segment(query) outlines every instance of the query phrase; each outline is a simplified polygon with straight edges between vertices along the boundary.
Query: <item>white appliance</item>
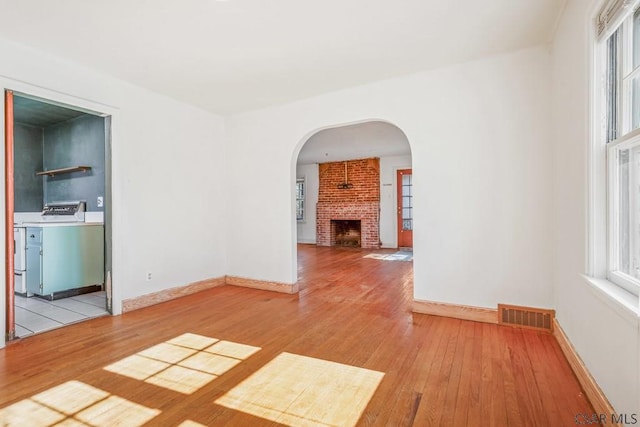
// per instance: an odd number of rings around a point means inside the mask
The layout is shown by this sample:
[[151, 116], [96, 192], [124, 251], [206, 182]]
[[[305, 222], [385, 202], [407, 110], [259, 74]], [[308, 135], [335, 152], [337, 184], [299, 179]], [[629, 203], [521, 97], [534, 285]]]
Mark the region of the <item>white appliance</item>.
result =
[[41, 217], [41, 222], [84, 222], [85, 218], [86, 202], [82, 201], [71, 201], [69, 202], [56, 202], [45, 204]]
[[56, 202], [46, 204], [42, 212], [14, 212], [14, 226], [19, 227], [26, 223], [41, 223], [74, 222], [85, 222], [85, 217], [86, 201], [72, 201], [70, 202]]
[[26, 249], [27, 245], [26, 226], [35, 223], [61, 223], [84, 222], [85, 219], [86, 201], [70, 201], [66, 202], [55, 202], [46, 204], [42, 212], [14, 213], [14, 271], [15, 283], [14, 288], [15, 292], [27, 296], [32, 296], [33, 294], [27, 291], [27, 262]]
[[15, 292], [21, 294], [28, 296], [27, 287], [26, 254], [26, 227], [14, 227], [14, 252], [15, 250], [14, 263]]

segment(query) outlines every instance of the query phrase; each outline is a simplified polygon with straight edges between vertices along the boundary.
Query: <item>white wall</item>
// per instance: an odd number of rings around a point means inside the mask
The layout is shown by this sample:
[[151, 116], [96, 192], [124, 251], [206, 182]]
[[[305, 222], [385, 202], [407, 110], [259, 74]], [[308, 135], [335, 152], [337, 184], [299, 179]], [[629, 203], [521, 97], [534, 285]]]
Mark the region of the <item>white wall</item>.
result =
[[[547, 307], [552, 305], [551, 270], [551, 214], [550, 77], [549, 52], [545, 46], [530, 49], [333, 93], [286, 105], [235, 115], [228, 119], [229, 180], [235, 184], [227, 203], [239, 212], [233, 216], [244, 227], [234, 230], [234, 239], [229, 241], [228, 274], [291, 283], [296, 282], [294, 198], [292, 191], [298, 150], [311, 134], [327, 127], [376, 119], [388, 121], [404, 131], [411, 145], [416, 194], [415, 209], [414, 258], [415, 298], [489, 307], [501, 302]], [[256, 221], [255, 212], [261, 212], [260, 221]]]
[[382, 248], [398, 248], [397, 204], [397, 170], [402, 169], [410, 169], [412, 162], [411, 156], [393, 156], [389, 157], [380, 157], [380, 237]]
[[[119, 301], [159, 290], [225, 274], [225, 224], [226, 166], [223, 119], [204, 111], [133, 86], [70, 62], [64, 61], [0, 39], [0, 86], [108, 113], [113, 115], [113, 280], [115, 309], [120, 311]], [[153, 280], [145, 281], [146, 271], [152, 272]], [[170, 204], [169, 208], [161, 209], [162, 202]], [[4, 314], [0, 323], [4, 330]]]
[[297, 165], [296, 178], [305, 178], [305, 219], [297, 222], [297, 243], [316, 244], [316, 210], [319, 193], [319, 179], [318, 164], [308, 164], [304, 165]]
[[[380, 158], [380, 239], [382, 248], [397, 248], [397, 217], [396, 212], [397, 204], [396, 181], [396, 171], [400, 169], [411, 169], [411, 156], [387, 156]], [[319, 181], [317, 164], [310, 165], [297, 165], [296, 177], [305, 177], [307, 186], [306, 201], [307, 210], [305, 220], [297, 222], [297, 243], [316, 243], [316, 205], [318, 198]]]
[[553, 102], [553, 129], [554, 237], [554, 299], [558, 320], [582, 359], [617, 411], [637, 414], [640, 407], [640, 330], [637, 316], [630, 313], [607, 296], [590, 286], [581, 275], [586, 272], [588, 200], [587, 164], [589, 149], [589, 85], [590, 47], [589, 34], [593, 21], [594, 2], [570, 0], [568, 4], [556, 35], [552, 50]]

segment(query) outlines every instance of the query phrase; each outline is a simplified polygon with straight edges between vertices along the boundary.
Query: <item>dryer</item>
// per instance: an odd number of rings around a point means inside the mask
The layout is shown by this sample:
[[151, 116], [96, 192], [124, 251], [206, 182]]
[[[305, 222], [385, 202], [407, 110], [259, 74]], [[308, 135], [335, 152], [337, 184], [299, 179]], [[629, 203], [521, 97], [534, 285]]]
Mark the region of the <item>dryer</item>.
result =
[[26, 227], [14, 227], [14, 266], [15, 288], [16, 293], [27, 296], [31, 296], [27, 290], [27, 279], [26, 256]]

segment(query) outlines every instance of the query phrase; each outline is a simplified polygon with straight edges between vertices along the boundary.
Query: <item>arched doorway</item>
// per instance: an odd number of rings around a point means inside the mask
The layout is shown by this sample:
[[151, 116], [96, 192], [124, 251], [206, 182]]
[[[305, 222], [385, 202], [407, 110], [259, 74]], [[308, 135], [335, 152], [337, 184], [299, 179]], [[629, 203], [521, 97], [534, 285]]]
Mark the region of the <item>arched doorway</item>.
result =
[[[327, 128], [315, 132], [303, 142], [296, 160], [295, 193], [295, 232], [298, 255], [303, 251], [308, 254], [310, 247], [321, 248], [360, 248], [365, 256], [376, 257], [389, 260], [412, 260], [411, 241], [401, 237], [404, 233], [411, 232], [413, 228], [412, 158], [410, 145], [404, 132], [396, 126], [387, 122], [376, 120]], [[299, 284], [304, 285], [304, 268], [300, 268], [305, 259], [297, 256]]]

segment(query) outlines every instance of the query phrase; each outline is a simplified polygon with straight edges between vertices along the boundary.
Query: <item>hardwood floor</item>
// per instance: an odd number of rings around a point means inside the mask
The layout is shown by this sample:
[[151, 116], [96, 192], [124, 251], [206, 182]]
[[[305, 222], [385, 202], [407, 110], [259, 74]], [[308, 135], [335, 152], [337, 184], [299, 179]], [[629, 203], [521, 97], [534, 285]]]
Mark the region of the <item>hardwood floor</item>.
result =
[[357, 418], [362, 426], [575, 426], [574, 416], [594, 413], [552, 334], [412, 313], [412, 262], [388, 261], [362, 257], [372, 251], [300, 245], [299, 250], [299, 295], [289, 295], [231, 286], [224, 286], [114, 317], [99, 318], [19, 340], [0, 351], [0, 425], [106, 425], [196, 426], [201, 425], [324, 425]]

